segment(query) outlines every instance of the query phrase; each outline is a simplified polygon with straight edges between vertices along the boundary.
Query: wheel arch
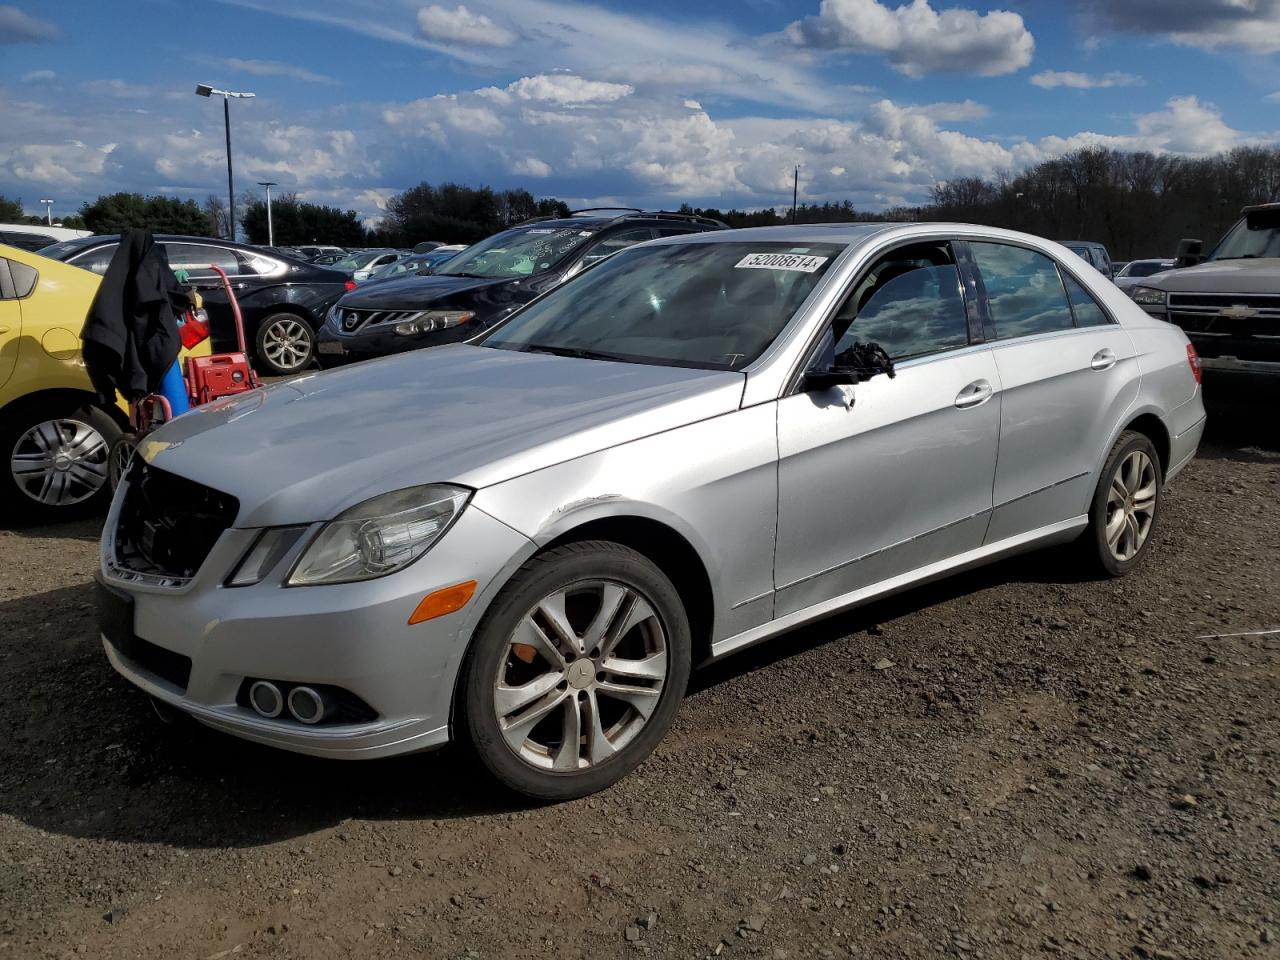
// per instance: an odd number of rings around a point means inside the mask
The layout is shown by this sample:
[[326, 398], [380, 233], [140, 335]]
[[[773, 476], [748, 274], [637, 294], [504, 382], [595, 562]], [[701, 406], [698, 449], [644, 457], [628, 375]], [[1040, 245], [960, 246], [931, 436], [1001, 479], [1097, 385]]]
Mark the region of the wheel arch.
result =
[[606, 540], [629, 547], [649, 559], [669, 578], [679, 594], [689, 617], [693, 648], [693, 660], [696, 665], [710, 657], [714, 622], [714, 594], [707, 568], [698, 552], [686, 537], [670, 526], [652, 518], [635, 515], [617, 515], [590, 520], [561, 533], [540, 547], [537, 554], [569, 543], [593, 540]]
[[[1162, 478], [1166, 476], [1170, 465], [1171, 451], [1171, 437], [1168, 429], [1159, 416], [1153, 411], [1147, 411], [1129, 420], [1116, 435], [1116, 439], [1126, 431], [1138, 432], [1146, 436], [1152, 443], [1156, 449], [1160, 464]], [[1108, 448], [1108, 452], [1115, 441], [1115, 437]]]
[[4, 420], [27, 407], [36, 407], [62, 402], [91, 405], [109, 416], [124, 430], [128, 428], [128, 417], [118, 405], [101, 403], [96, 393], [71, 387], [55, 387], [27, 392], [15, 398], [0, 408], [0, 420]]

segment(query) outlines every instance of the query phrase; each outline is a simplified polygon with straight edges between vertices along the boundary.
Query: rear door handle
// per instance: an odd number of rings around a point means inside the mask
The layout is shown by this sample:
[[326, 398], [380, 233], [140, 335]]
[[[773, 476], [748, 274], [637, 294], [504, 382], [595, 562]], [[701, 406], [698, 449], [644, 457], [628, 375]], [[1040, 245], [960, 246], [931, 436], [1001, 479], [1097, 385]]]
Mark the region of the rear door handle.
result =
[[1109, 348], [1103, 348], [1094, 355], [1091, 361], [1091, 368], [1096, 371], [1104, 371], [1109, 369], [1115, 365], [1117, 361], [1116, 353]]
[[979, 379], [967, 385], [960, 391], [955, 400], [955, 407], [962, 409], [967, 409], [979, 406], [986, 402], [992, 395], [993, 391], [990, 382], [984, 379]]

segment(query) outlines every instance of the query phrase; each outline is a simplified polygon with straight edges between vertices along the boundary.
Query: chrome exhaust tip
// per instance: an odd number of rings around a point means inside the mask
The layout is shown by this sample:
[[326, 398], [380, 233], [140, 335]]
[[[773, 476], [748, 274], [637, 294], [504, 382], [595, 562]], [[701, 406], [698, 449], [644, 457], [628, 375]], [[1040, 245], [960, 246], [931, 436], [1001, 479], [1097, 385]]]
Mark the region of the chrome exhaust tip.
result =
[[288, 693], [288, 706], [291, 716], [300, 723], [311, 725], [320, 723], [330, 711], [331, 705], [325, 696], [313, 688], [306, 686], [296, 686]]
[[279, 688], [272, 682], [259, 680], [252, 684], [249, 690], [248, 697], [250, 704], [256, 713], [265, 718], [278, 718], [282, 713], [285, 706], [285, 700]]

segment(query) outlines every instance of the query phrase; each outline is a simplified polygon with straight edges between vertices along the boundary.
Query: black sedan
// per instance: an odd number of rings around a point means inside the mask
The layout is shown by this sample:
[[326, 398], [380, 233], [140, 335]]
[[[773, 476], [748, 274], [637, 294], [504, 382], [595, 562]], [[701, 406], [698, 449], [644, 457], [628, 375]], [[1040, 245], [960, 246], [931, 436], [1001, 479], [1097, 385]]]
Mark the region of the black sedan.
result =
[[[256, 367], [269, 374], [293, 374], [309, 366], [315, 357], [316, 333], [331, 305], [356, 285], [342, 272], [292, 259], [277, 252], [214, 238], [157, 235], [174, 270], [185, 270], [191, 283], [199, 289], [210, 317], [213, 349], [218, 352], [235, 350], [235, 332], [229, 304], [220, 280], [209, 265], [216, 265], [227, 273], [244, 318], [247, 347]], [[103, 274], [119, 243], [117, 235], [97, 235], [54, 244], [40, 250], [40, 254]]]
[[569, 217], [531, 220], [470, 246], [424, 277], [416, 274], [361, 285], [334, 305], [319, 333], [319, 360], [326, 366], [467, 339], [503, 319], [534, 298], [626, 246], [657, 238], [725, 228], [722, 222], [687, 214], [608, 209], [579, 211]]

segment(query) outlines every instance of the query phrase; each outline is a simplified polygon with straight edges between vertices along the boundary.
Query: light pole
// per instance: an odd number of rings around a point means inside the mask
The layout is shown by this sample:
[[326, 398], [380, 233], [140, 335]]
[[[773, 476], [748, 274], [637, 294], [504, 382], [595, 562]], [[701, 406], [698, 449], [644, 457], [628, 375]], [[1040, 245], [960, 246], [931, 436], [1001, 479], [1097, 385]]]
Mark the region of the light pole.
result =
[[51, 211], [54, 200], [50, 198], [42, 198], [39, 202], [46, 206], [46, 210], [47, 222], [49, 226], [52, 226], [52, 218]]
[[257, 94], [250, 92], [236, 92], [217, 89], [205, 84], [197, 83], [195, 91], [198, 96], [208, 97], [219, 95], [224, 97], [224, 120], [226, 140], [229, 205], [228, 217], [230, 222], [230, 239], [236, 241], [236, 225], [231, 147], [229, 108], [229, 100], [233, 98], [242, 99], [253, 98]]
[[263, 186], [266, 190], [266, 209], [268, 221], [268, 227], [269, 239], [268, 246], [275, 247], [272, 215], [271, 194], [271, 187], [278, 185], [277, 182], [269, 182], [258, 182], [258, 185]]

